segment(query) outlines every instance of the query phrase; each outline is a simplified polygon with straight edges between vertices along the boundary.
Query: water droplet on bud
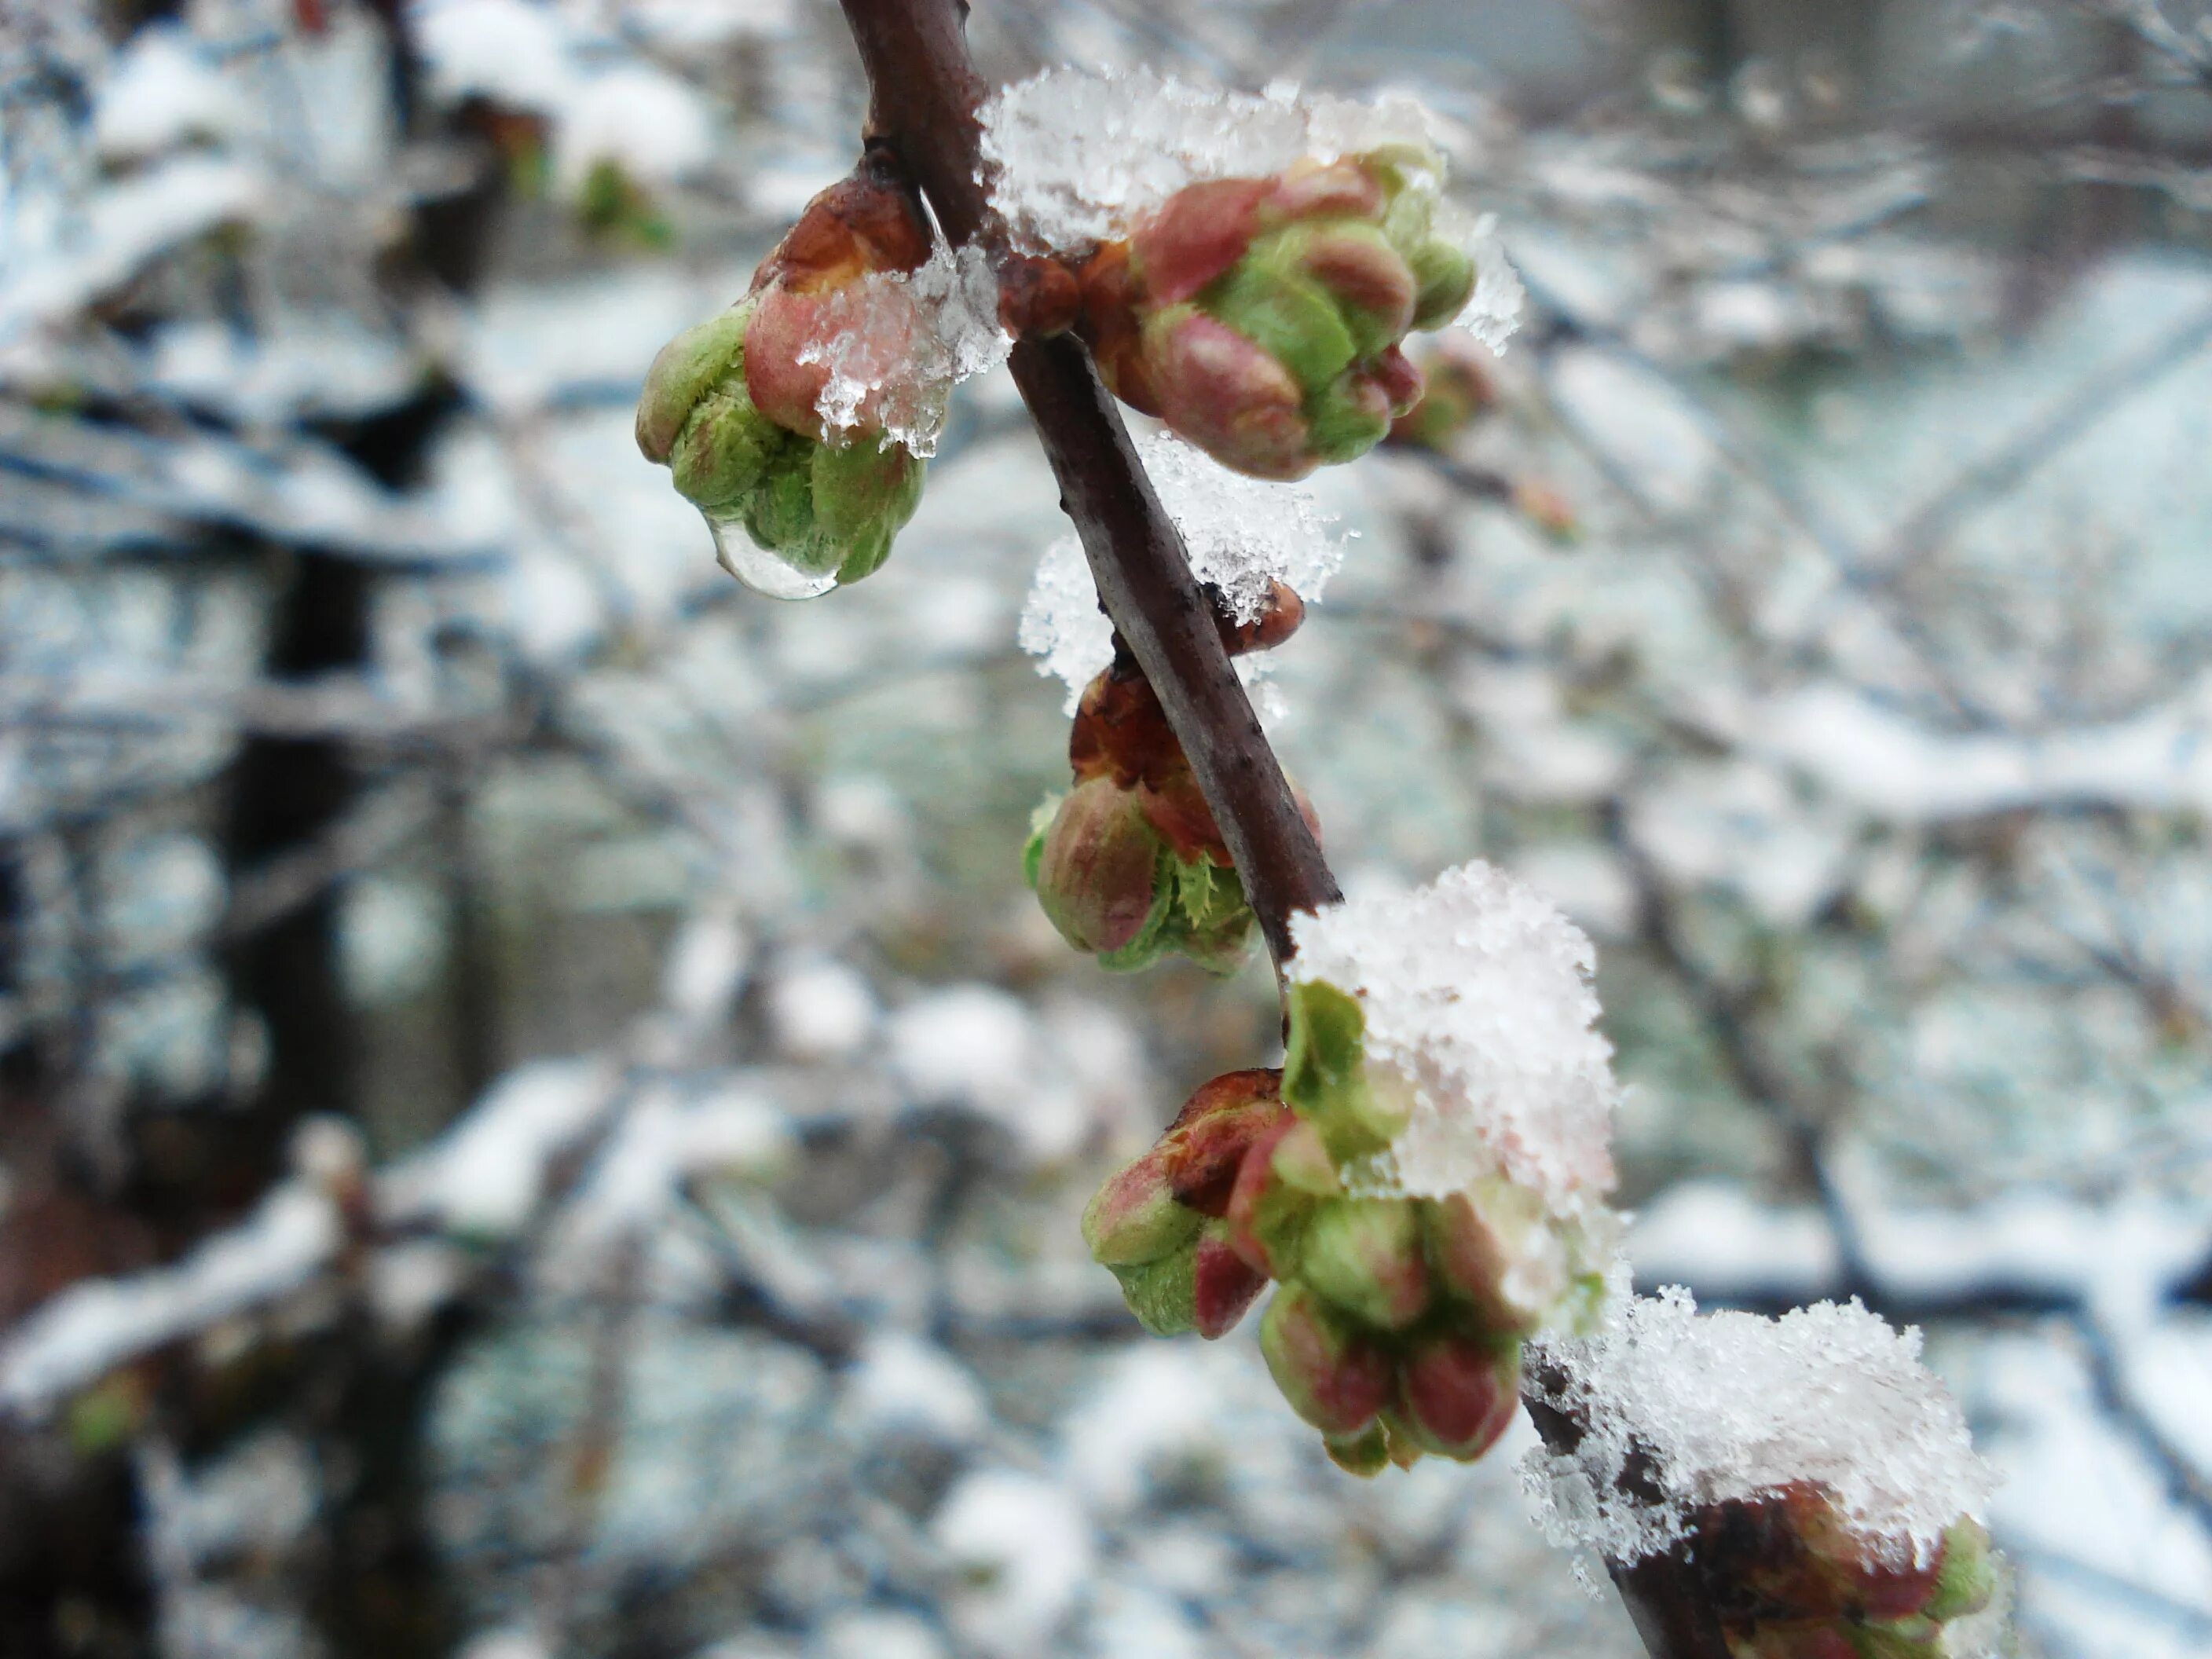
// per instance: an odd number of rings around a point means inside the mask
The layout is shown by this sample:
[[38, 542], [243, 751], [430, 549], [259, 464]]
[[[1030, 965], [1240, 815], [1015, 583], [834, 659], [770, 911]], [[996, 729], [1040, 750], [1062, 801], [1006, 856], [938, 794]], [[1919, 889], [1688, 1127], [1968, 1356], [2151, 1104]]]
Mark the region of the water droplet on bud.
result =
[[836, 571], [811, 572], [793, 566], [776, 553], [759, 547], [748, 532], [740, 518], [707, 516], [721, 567], [745, 586], [769, 598], [782, 600], [799, 600], [819, 597], [838, 586]]

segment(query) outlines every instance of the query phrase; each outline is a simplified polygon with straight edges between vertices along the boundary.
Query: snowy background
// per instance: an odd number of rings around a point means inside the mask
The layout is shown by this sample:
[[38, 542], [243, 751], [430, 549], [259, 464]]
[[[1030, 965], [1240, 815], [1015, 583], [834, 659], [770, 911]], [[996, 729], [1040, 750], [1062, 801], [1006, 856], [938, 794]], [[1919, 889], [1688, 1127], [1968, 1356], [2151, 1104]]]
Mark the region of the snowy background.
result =
[[[1529, 1523], [1512, 1457], [1352, 1481], [1274, 1397], [1249, 1339], [1146, 1340], [1076, 1235], [1083, 1200], [1206, 1077], [1276, 1055], [1268, 975], [1107, 977], [1059, 943], [1018, 878], [1030, 809], [1066, 779], [1064, 694], [1016, 642], [1031, 577], [1066, 524], [1004, 375], [961, 389], [918, 516], [880, 575], [806, 606], [755, 599], [715, 568], [705, 527], [630, 441], [636, 384], [660, 341], [727, 302], [800, 204], [849, 165], [863, 98], [835, 7], [797, 0], [0, 0], [0, 1651], [31, 1655], [696, 1659], [1633, 1655], [1634, 1637]], [[1762, 1311], [1839, 1295], [1919, 1325], [2001, 1480], [1990, 1520], [2019, 1571], [2022, 1653], [2134, 1659], [2212, 1654], [2212, 39], [2197, 0], [1644, 0], [1540, 7], [1433, 0], [976, 0], [974, 44], [997, 80], [1059, 62], [1419, 93], [1446, 121], [1457, 188], [1498, 223], [1530, 295], [1488, 410], [1446, 456], [1384, 452], [1310, 485], [1344, 562], [1273, 672], [1275, 735], [1350, 888], [1382, 894], [1480, 854], [1548, 892], [1597, 939], [1638, 1282]]]

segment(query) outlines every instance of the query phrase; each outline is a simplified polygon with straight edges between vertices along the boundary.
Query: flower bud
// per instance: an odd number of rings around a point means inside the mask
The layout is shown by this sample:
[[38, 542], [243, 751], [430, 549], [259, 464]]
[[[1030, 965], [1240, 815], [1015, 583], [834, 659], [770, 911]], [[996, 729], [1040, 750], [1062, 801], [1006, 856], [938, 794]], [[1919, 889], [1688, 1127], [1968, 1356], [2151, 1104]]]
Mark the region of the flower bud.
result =
[[1103, 776], [1079, 784], [1061, 802], [1042, 837], [1032, 881], [1043, 909], [1062, 937], [1079, 950], [1104, 955], [1121, 952], [1157, 928], [1170, 894], [1157, 878], [1163, 842], [1146, 821], [1136, 796]]
[[1218, 179], [1186, 186], [1137, 222], [1127, 242], [1102, 247], [1083, 272], [1085, 330], [1110, 386], [1231, 468], [1263, 478], [1297, 478], [1321, 464], [1352, 459], [1377, 441], [1419, 396], [1419, 375], [1397, 349], [1409, 329], [1441, 327], [1465, 307], [1476, 279], [1473, 258], [1435, 228], [1435, 155], [1402, 146], [1326, 163], [1303, 161], [1273, 178]]
[[1285, 1182], [1273, 1165], [1273, 1154], [1294, 1132], [1293, 1122], [1285, 1120], [1263, 1131], [1247, 1151], [1232, 1188], [1225, 1212], [1231, 1242], [1240, 1255], [1256, 1270], [1279, 1279], [1287, 1279], [1296, 1262], [1297, 1242], [1313, 1210], [1315, 1199]]
[[1218, 1218], [1225, 1215], [1231, 1192], [1247, 1152], [1261, 1136], [1289, 1119], [1279, 1097], [1279, 1073], [1271, 1069], [1251, 1069], [1228, 1073], [1208, 1081], [1193, 1093], [1158, 1142], [1167, 1176], [1177, 1201], [1206, 1215]]
[[1449, 1294], [1469, 1304], [1482, 1327], [1500, 1334], [1526, 1335], [1545, 1322], [1571, 1288], [1566, 1255], [1536, 1194], [1493, 1177], [1428, 1207], [1428, 1249], [1440, 1283]]
[[720, 562], [739, 580], [775, 598], [806, 598], [872, 574], [886, 558], [892, 539], [919, 505], [924, 465], [903, 447], [884, 438], [879, 415], [863, 400], [856, 428], [829, 442], [817, 406], [831, 370], [826, 356], [811, 349], [827, 325], [823, 309], [840, 289], [872, 272], [912, 270], [928, 254], [928, 232], [912, 193], [866, 161], [855, 175], [817, 196], [756, 277], [753, 293], [727, 313], [680, 334], [659, 352], [647, 374], [636, 414], [636, 441], [647, 459], [670, 466], [677, 489], [700, 508], [714, 533]]
[[1380, 1419], [1358, 1434], [1324, 1437], [1324, 1447], [1329, 1458], [1340, 1468], [1362, 1478], [1373, 1478], [1391, 1462], [1389, 1441]]
[[1343, 1438], [1363, 1434], [1389, 1397], [1392, 1371], [1389, 1357], [1377, 1343], [1333, 1313], [1311, 1292], [1292, 1285], [1279, 1289], [1262, 1319], [1260, 1333], [1261, 1349], [1273, 1378], [1294, 1412], [1326, 1435]]
[[2000, 1572], [1988, 1530], [1972, 1517], [1962, 1517], [1948, 1529], [1942, 1546], [1938, 1572], [1932, 1595], [1920, 1611], [1931, 1619], [1948, 1620], [1982, 1612], [1996, 1595]]
[[1418, 1212], [1410, 1200], [1345, 1198], [1322, 1202], [1306, 1226], [1297, 1252], [1297, 1277], [1331, 1304], [1369, 1326], [1389, 1331], [1403, 1330], [1427, 1309], [1430, 1291]]
[[1520, 1369], [1518, 1344], [1496, 1346], [1464, 1334], [1447, 1334], [1419, 1340], [1406, 1352], [1400, 1366], [1399, 1393], [1404, 1424], [1421, 1449], [1462, 1462], [1478, 1458], [1505, 1432], [1517, 1406]]
[[1170, 1337], [1194, 1332], [1206, 1340], [1215, 1340], [1233, 1328], [1267, 1282], [1228, 1248], [1222, 1223], [1204, 1221], [1188, 1211], [1198, 1230], [1164, 1255], [1139, 1264], [1109, 1264], [1122, 1290], [1125, 1303], [1150, 1334]]
[[1205, 1217], [1176, 1200], [1168, 1155], [1157, 1146], [1106, 1180], [1086, 1207], [1081, 1223], [1084, 1239], [1094, 1260], [1112, 1268], [1152, 1262], [1192, 1243], [1204, 1226]]

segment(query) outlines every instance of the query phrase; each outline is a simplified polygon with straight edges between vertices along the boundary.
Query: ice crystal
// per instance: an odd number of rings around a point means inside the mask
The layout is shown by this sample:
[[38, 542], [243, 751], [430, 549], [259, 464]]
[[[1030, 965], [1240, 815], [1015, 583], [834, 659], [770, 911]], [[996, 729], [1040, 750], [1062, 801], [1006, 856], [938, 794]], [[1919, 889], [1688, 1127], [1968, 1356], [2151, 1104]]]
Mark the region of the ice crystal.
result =
[[974, 246], [953, 251], [941, 244], [915, 272], [871, 272], [828, 298], [812, 337], [798, 352], [799, 362], [827, 364], [831, 371], [816, 407], [829, 432], [849, 431], [866, 422], [879, 422], [884, 434], [925, 459], [935, 453], [952, 386], [1004, 362], [1012, 343], [998, 322], [998, 287], [987, 254]]
[[1402, 1080], [1411, 1108], [1407, 1125], [1385, 1154], [1356, 1178], [1379, 1194], [1445, 1197], [1495, 1173], [1537, 1194], [1556, 1216], [1594, 1214], [1613, 1178], [1608, 1141], [1617, 1090], [1610, 1068], [1611, 1045], [1593, 1027], [1600, 1007], [1588, 981], [1595, 955], [1588, 939], [1545, 898], [1500, 870], [1478, 860], [1443, 872], [1432, 884], [1409, 893], [1355, 898], [1291, 919], [1296, 954], [1285, 970], [1297, 982], [1324, 982], [1357, 999], [1364, 1016], [1363, 1051], [1366, 1065]]
[[[1921, 1360], [1918, 1328], [1896, 1331], [1859, 1304], [1820, 1304], [1771, 1319], [1735, 1311], [1698, 1315], [1689, 1292], [1674, 1287], [1632, 1303], [1598, 1335], [1546, 1344], [1565, 1379], [1553, 1400], [1589, 1426], [1572, 1453], [1534, 1449], [1522, 1466], [1523, 1481], [1553, 1540], [1627, 1562], [1664, 1549], [1682, 1535], [1693, 1510], [1723, 1500], [1755, 1498], [1800, 1481], [1824, 1486], [1844, 1523], [1879, 1552], [1926, 1561], [1954, 1520], [1981, 1512], [1991, 1490], [1991, 1472], [1974, 1451], [1959, 1407]], [[1632, 1449], [1647, 1458], [1662, 1498], [1655, 1504], [1625, 1491], [1620, 1479]]]
[[[1212, 179], [1266, 176], [1304, 158], [1326, 161], [1392, 146], [1437, 153], [1439, 131], [1430, 114], [1412, 98], [1389, 94], [1371, 104], [1276, 82], [1257, 95], [1191, 84], [1145, 70], [1103, 74], [1060, 67], [1006, 88], [981, 112], [993, 203], [1021, 243], [1037, 252], [1069, 251], [1127, 234], [1135, 218], [1188, 185]], [[1496, 234], [1494, 215], [1472, 220], [1448, 201], [1438, 200], [1437, 227], [1476, 257], [1477, 289], [1456, 323], [1496, 349], [1516, 327], [1523, 291]], [[1423, 187], [1440, 190], [1441, 178], [1431, 177]]]
[[[1236, 620], [1251, 623], [1261, 614], [1273, 581], [1282, 580], [1310, 605], [1317, 602], [1344, 556], [1344, 538], [1331, 532], [1333, 519], [1320, 511], [1310, 491], [1294, 486], [1250, 479], [1221, 467], [1200, 451], [1167, 434], [1133, 434], [1140, 462], [1182, 536], [1194, 575], [1218, 587]], [[1072, 714], [1085, 684], [1112, 661], [1112, 626], [1101, 611], [1080, 543], [1072, 534], [1054, 541], [1043, 555], [1019, 622], [1021, 647], [1039, 658], [1039, 673], [1060, 675], [1070, 687], [1067, 708]], [[1265, 658], [1240, 659], [1240, 672]]]
[[1435, 127], [1426, 111], [1411, 99], [1393, 96], [1370, 106], [1277, 82], [1258, 96], [1194, 85], [1145, 70], [1105, 75], [1060, 67], [1004, 88], [982, 111], [985, 157], [996, 168], [991, 180], [994, 204], [1021, 240], [1040, 251], [1066, 248], [1121, 234], [1133, 217], [1194, 181], [1273, 173], [1304, 156], [1327, 160], [1392, 144], [1435, 149]]

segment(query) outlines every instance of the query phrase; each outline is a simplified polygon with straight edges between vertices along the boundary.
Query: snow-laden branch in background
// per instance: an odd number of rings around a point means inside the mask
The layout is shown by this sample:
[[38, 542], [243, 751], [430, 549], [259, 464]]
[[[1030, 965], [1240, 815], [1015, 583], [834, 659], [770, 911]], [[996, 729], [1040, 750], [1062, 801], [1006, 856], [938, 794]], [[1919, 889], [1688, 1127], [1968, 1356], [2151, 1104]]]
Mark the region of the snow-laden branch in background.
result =
[[1832, 1513], [1875, 1554], [1927, 1564], [1960, 1517], [1979, 1517], [1989, 1501], [1992, 1480], [1954, 1399], [1921, 1361], [1919, 1331], [1897, 1332], [1859, 1304], [1818, 1304], [1773, 1320], [1734, 1311], [1699, 1315], [1688, 1292], [1675, 1289], [1633, 1302], [1599, 1335], [1547, 1345], [1558, 1364], [1551, 1401], [1587, 1425], [1578, 1446], [1532, 1452], [1523, 1478], [1547, 1531], [1559, 1541], [1627, 1563], [1669, 1550], [1694, 1529], [1698, 1511], [1728, 1501], [1771, 1498], [1812, 1486], [1826, 1493]]
[[916, 270], [868, 272], [826, 297], [797, 361], [830, 368], [816, 408], [827, 434], [880, 428], [880, 441], [898, 441], [920, 458], [934, 456], [952, 386], [1005, 362], [1012, 344], [999, 321], [998, 282], [986, 253], [973, 246], [955, 251], [940, 242]]
[[202, 1246], [173, 1266], [121, 1278], [85, 1281], [44, 1304], [16, 1327], [0, 1347], [0, 1408], [33, 1419], [41, 1415], [58, 1400], [119, 1364], [270, 1302], [305, 1285], [335, 1259], [343, 1235], [337, 1208], [328, 1195], [306, 1182], [292, 1181], [275, 1188], [248, 1221]]
[[[1003, 88], [981, 111], [983, 153], [991, 167], [992, 203], [1020, 244], [1039, 252], [1066, 252], [1127, 234], [1137, 220], [1189, 185], [1224, 179], [1267, 177], [1302, 161], [1325, 162], [1382, 151], [1440, 158], [1444, 134], [1437, 118], [1416, 100], [1392, 94], [1370, 104], [1276, 82], [1258, 95], [1194, 85], [1145, 70], [1102, 74], [1063, 66]], [[1525, 295], [1495, 234], [1494, 215], [1474, 221], [1440, 201], [1436, 228], [1474, 257], [1480, 273], [1478, 286], [1456, 322], [1496, 349], [1516, 328]]]
[[1892, 820], [1928, 822], [2038, 806], [2097, 804], [2164, 810], [2212, 806], [2212, 688], [2200, 687], [2163, 707], [2106, 724], [2034, 733], [1951, 733], [1931, 729], [1851, 690], [1829, 686], [1809, 688], [1717, 722], [1741, 747], [1804, 771], [1839, 799]]
[[[1304, 488], [1253, 480], [1218, 465], [1199, 450], [1166, 434], [1132, 433], [1141, 462], [1181, 534], [1196, 580], [1218, 588], [1232, 621], [1249, 624], [1259, 620], [1277, 580], [1291, 588], [1308, 606], [1318, 602], [1345, 556], [1346, 540]], [[1052, 542], [1042, 556], [1020, 619], [1019, 644], [1039, 659], [1038, 673], [1059, 675], [1069, 687], [1066, 710], [1073, 714], [1085, 685], [1111, 664], [1113, 627], [1102, 610], [1079, 542], [1072, 533]], [[1267, 660], [1264, 653], [1238, 659], [1239, 672], [1249, 673]]]

